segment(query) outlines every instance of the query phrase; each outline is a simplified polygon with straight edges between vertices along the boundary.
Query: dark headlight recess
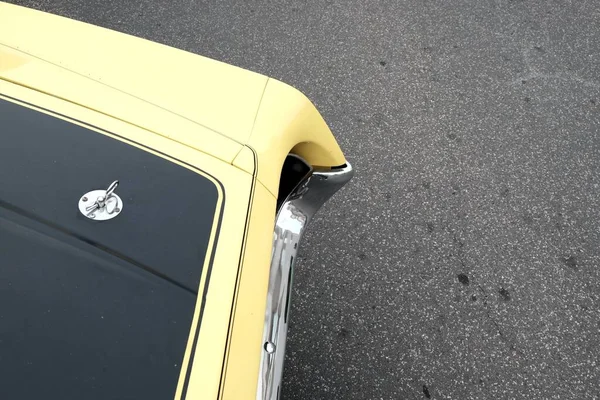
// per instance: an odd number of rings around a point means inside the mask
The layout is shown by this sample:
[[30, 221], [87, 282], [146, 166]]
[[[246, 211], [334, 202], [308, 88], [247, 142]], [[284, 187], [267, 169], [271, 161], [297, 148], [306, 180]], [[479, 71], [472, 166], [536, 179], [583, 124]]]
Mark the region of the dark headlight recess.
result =
[[300, 157], [290, 153], [286, 158], [283, 165], [281, 173], [277, 202], [277, 210], [278, 212], [282, 204], [298, 184], [302, 181], [311, 173], [312, 169], [310, 165]]

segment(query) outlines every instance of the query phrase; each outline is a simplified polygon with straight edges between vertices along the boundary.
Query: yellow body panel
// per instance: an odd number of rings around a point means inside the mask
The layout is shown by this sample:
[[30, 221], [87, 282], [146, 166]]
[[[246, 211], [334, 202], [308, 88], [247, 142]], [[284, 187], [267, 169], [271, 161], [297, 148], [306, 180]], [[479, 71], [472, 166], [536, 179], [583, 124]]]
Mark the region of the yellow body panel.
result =
[[[238, 143], [203, 126], [157, 106], [91, 79], [9, 47], [5, 46], [0, 33], [0, 78], [53, 96], [138, 126], [152, 132], [174, 140], [228, 162], [235, 157], [243, 146]], [[4, 14], [0, 4], [0, 16]], [[0, 17], [0, 31], [3, 23]], [[2, 64], [11, 68], [1, 68]]]
[[277, 194], [279, 174], [284, 158], [292, 149], [312, 164], [319, 166], [337, 166], [345, 163], [343, 155], [325, 122], [312, 103], [299, 91], [274, 79], [194, 54], [84, 23], [0, 2], [0, 78], [24, 85], [139, 126], [197, 149], [231, 164], [245, 144], [254, 149], [259, 159], [258, 179], [272, 193]]
[[84, 77], [140, 99], [202, 125], [242, 143], [249, 135], [267, 79], [266, 77], [240, 68], [131, 36], [65, 18], [6, 4], [0, 4], [0, 40], [2, 44], [79, 74]]
[[270, 270], [268, 266], [270, 262], [272, 243], [262, 239], [266, 237], [272, 238], [275, 218], [275, 203], [268, 200], [273, 197], [264, 186], [258, 184], [255, 189], [254, 198], [251, 211], [246, 246], [244, 252], [239, 284], [236, 290], [236, 301], [235, 312], [232, 319], [232, 327], [226, 359], [223, 390], [221, 394], [223, 399], [248, 399], [255, 398], [262, 348], [262, 340], [269, 274]]
[[[345, 164], [345, 159], [324, 120], [309, 100], [296, 89], [270, 78], [197, 55], [83, 23], [0, 2], [0, 93], [65, 116], [72, 122], [81, 121], [120, 135], [131, 141], [156, 150], [158, 156], [180, 160], [208, 171], [223, 185], [223, 216], [194, 360], [190, 356], [199, 310], [198, 303], [176, 395], [177, 400], [182, 396], [183, 374], [189, 362], [193, 362], [187, 393], [188, 399], [251, 399], [255, 397], [261, 352], [261, 345], [279, 178], [284, 159], [291, 151], [301, 156], [314, 166], [329, 167]], [[203, 277], [199, 293], [206, 282]]]
[[339, 147], [327, 125], [312, 103], [299, 91], [284, 83], [271, 79], [267, 84], [260, 109], [258, 113], [252, 134], [247, 144], [255, 150], [258, 155], [258, 178], [273, 194], [277, 195], [281, 168], [287, 155], [292, 152], [300, 156], [313, 166], [326, 167], [339, 166], [345, 164], [345, 159]]

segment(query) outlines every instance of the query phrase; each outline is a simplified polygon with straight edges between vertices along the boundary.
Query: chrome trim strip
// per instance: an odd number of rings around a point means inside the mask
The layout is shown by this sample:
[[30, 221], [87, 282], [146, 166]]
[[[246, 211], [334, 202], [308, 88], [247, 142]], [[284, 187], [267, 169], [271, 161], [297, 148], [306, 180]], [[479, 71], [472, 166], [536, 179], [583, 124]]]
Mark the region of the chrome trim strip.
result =
[[265, 322], [262, 344], [262, 353], [256, 400], [275, 400], [279, 398], [278, 393], [280, 389], [283, 372], [284, 357], [288, 323], [289, 292], [293, 273], [293, 267], [297, 252], [299, 243], [307, 225], [316, 212], [328, 199], [351, 179], [354, 172], [349, 163], [340, 168], [324, 170], [318, 169], [312, 171], [296, 187], [281, 206], [276, 218], [273, 243]]

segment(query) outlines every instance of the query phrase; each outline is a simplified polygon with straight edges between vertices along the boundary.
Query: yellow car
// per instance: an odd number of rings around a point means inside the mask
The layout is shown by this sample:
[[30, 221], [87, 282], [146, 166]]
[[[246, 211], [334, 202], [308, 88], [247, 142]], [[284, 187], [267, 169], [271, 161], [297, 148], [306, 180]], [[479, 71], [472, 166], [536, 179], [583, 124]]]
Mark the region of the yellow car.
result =
[[21, 7], [0, 3], [0, 372], [0, 399], [278, 399], [281, 384], [293, 265], [303, 231], [318, 208], [352, 177], [353, 171], [320, 114], [304, 95], [282, 82], [226, 64], [141, 39]]

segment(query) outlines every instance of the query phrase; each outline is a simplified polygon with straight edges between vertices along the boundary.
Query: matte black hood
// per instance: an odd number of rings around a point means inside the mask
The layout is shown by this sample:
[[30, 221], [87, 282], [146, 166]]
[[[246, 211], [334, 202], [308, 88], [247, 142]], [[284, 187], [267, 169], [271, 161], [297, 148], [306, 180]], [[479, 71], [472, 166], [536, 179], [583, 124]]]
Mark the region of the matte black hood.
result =
[[[0, 98], [0, 377], [0, 398], [121, 399], [139, 398], [156, 399], [173, 398], [194, 312], [198, 288], [217, 205], [218, 193], [214, 183], [196, 171], [76, 123]], [[122, 214], [112, 220], [100, 222], [87, 219], [77, 209], [78, 200], [87, 191], [104, 188], [116, 178], [120, 181], [118, 192], [124, 203]]]

